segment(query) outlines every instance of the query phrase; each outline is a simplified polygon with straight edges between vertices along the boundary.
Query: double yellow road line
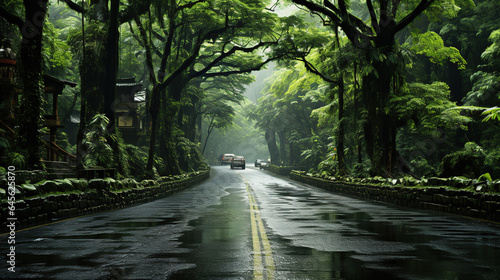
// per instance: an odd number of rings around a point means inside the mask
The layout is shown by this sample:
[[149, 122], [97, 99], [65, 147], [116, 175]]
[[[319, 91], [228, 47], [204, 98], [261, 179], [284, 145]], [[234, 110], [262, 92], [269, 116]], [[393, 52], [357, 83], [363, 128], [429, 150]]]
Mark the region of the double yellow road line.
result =
[[253, 273], [253, 277], [255, 280], [259, 279], [274, 279], [275, 266], [272, 255], [272, 251], [259, 210], [253, 191], [245, 178], [240, 175], [244, 180], [249, 199], [252, 234], [254, 263]]

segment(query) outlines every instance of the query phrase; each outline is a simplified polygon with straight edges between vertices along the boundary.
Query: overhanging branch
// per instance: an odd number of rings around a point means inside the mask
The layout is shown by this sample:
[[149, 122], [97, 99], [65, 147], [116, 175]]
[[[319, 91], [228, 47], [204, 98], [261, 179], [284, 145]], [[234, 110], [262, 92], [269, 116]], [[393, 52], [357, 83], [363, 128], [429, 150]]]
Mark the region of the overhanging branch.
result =
[[421, 1], [417, 7], [409, 14], [398, 23], [395, 28], [395, 33], [399, 32], [409, 24], [418, 16], [426, 10], [435, 0], [421, 0]]
[[70, 0], [61, 0], [61, 2], [63, 2], [67, 4], [69, 8], [79, 13], [83, 13], [83, 9], [82, 6], [79, 5]]
[[320, 72], [317, 68], [308, 61], [307, 61], [305, 57], [302, 57], [299, 59], [298, 60], [303, 62], [307, 70], [317, 75], [322, 78], [326, 82], [334, 84], [338, 86], [340, 85], [340, 82], [338, 80], [334, 80]]
[[203, 74], [202, 76], [207, 78], [212, 77], [223, 76], [227, 76], [241, 74], [249, 73], [253, 71], [257, 71], [262, 69], [263, 66], [272, 61], [280, 59], [286, 56], [287, 55], [282, 55], [267, 59], [267, 60], [253, 67], [238, 70], [226, 71], [207, 73]]
[[228, 52], [224, 52], [224, 47], [223, 47], [221, 55], [220, 55], [216, 58], [200, 71], [195, 71], [189, 76], [196, 77], [201, 76], [208, 72], [211, 69], [217, 65], [222, 62], [223, 59], [232, 55], [238, 51], [249, 53], [254, 51], [261, 47], [266, 46], [272, 44], [276, 44], [276, 42], [260, 42], [260, 43], [255, 45], [255, 46], [244, 48], [246, 47], [233, 46]]

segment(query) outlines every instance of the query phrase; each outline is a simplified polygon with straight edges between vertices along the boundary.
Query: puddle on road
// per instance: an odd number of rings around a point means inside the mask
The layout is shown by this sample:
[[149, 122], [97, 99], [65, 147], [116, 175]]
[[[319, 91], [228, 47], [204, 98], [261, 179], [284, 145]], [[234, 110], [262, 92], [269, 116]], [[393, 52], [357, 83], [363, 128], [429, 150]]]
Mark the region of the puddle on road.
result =
[[104, 233], [89, 234], [75, 235], [55, 236], [52, 238], [54, 239], [70, 240], [74, 239], [79, 240], [87, 239], [92, 240], [101, 240], [105, 239], [114, 240], [119, 240], [127, 236], [132, 236], [132, 234], [128, 233], [106, 232]]
[[276, 279], [382, 279], [386, 280], [407, 279], [428, 279], [495, 279], [486, 277], [482, 278], [478, 275], [494, 275], [496, 272], [487, 267], [478, 267], [471, 264], [467, 265], [460, 264], [455, 256], [451, 256], [439, 249], [423, 246], [416, 246], [415, 250], [402, 253], [394, 253], [368, 254], [350, 251], [340, 252], [322, 251], [307, 247], [299, 247], [292, 245], [289, 241], [273, 236], [274, 241], [278, 239], [280, 244], [277, 251], [282, 251], [275, 260], [277, 269]]
[[219, 205], [212, 207], [209, 212], [202, 217], [189, 221], [188, 226], [193, 228], [180, 236], [178, 240], [188, 247], [190, 247], [195, 244], [206, 244], [215, 241], [224, 242], [228, 242], [240, 235], [248, 225], [245, 215], [239, 216], [235, 211], [242, 211], [236, 206], [238, 203], [233, 203], [235, 207], [233, 211], [224, 207], [225, 205]]
[[182, 219], [175, 217], [169, 217], [167, 218], [156, 218], [152, 219], [148, 218], [141, 218], [127, 219], [119, 220], [113, 223], [111, 223], [111, 226], [122, 228], [145, 228], [174, 224], [182, 221], [180, 220]]
[[296, 197], [298, 198], [311, 197], [311, 192], [307, 190], [302, 189], [298, 189], [294, 190], [289, 187], [282, 186], [278, 184], [266, 184], [266, 187], [271, 188], [275, 191], [277, 195], [285, 197]]
[[291, 245], [288, 241], [278, 238], [280, 241], [285, 243], [283, 255], [279, 255], [278, 259], [276, 259], [277, 273], [277, 279], [387, 279], [385, 280], [402, 279], [392, 275], [388, 272], [380, 269], [376, 270], [365, 267], [363, 262], [354, 258], [354, 252], [328, 252], [306, 247], [299, 247]]
[[249, 214], [247, 206], [241, 207], [246, 203], [244, 189], [235, 189], [221, 199], [221, 203], [207, 208], [202, 216], [188, 222], [187, 230], [177, 240], [182, 244], [178, 247], [188, 250], [178, 254], [169, 254], [165, 257], [174, 258], [181, 263], [191, 264], [185, 268], [174, 271], [167, 278], [169, 279], [242, 279], [250, 279], [251, 273], [251, 252], [250, 245], [251, 235]]
[[99, 257], [101, 253], [95, 253], [91, 255], [85, 255], [74, 258], [64, 258], [57, 254], [36, 254], [19, 252], [16, 257], [19, 261], [18, 266], [26, 268], [31, 267], [35, 267], [38, 265], [42, 265], [45, 267], [77, 266], [98, 267], [103, 264], [96, 261]]

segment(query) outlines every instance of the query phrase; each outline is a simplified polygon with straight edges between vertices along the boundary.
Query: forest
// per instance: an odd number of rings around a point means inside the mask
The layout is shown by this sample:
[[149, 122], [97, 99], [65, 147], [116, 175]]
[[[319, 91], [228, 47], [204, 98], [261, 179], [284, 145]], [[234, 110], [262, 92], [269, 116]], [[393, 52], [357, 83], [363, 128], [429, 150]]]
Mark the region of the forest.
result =
[[[115, 168], [119, 177], [147, 178], [180, 174], [206, 168], [225, 152], [244, 155], [250, 165], [256, 158], [270, 159], [272, 164], [329, 176], [352, 177], [461, 177], [492, 180], [500, 179], [500, 2], [496, 0], [208, 0], [42, 0], [36, 1], [0, 0], [0, 65], [2, 73], [0, 140], [0, 171], [11, 165], [28, 170], [43, 169], [49, 144], [74, 157], [76, 168]], [[54, 77], [66, 87], [57, 98], [47, 93], [47, 77]], [[51, 128], [44, 125], [51, 110], [60, 124]], [[9, 70], [15, 74], [5, 79]]]

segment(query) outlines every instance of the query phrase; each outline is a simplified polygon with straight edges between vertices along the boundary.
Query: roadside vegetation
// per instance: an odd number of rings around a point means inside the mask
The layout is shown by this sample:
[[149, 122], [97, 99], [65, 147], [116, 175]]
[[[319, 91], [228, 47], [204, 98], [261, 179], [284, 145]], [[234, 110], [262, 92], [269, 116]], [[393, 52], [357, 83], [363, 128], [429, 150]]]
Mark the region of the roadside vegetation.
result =
[[[350, 8], [343, 12], [340, 6], [333, 7], [315, 6], [313, 1], [292, 1], [315, 11], [314, 15], [304, 12], [298, 14], [309, 26], [307, 35], [297, 31], [293, 36], [303, 36], [301, 42], [325, 42], [317, 46], [309, 44], [302, 57], [280, 63], [274, 75], [268, 79], [258, 104], [248, 114], [265, 133], [272, 161], [276, 166], [293, 166], [321, 177], [350, 178], [364, 182], [386, 180], [390, 182], [409, 177], [418, 182], [427, 182], [430, 178], [445, 177], [439, 185], [447, 185], [446, 180], [467, 182], [468, 189], [498, 192], [498, 188], [477, 188], [478, 185], [491, 186], [500, 176], [500, 124], [498, 104], [500, 100], [498, 68], [500, 56], [497, 34], [499, 29], [496, 13], [489, 9], [500, 5], [492, 1], [455, 1], [449, 10], [444, 8], [444, 1], [437, 1], [405, 28], [394, 34], [394, 41], [385, 49], [379, 47], [375, 38], [381, 34], [383, 28], [377, 29], [380, 7], [354, 1], [350, 2]], [[332, 22], [325, 28], [323, 23], [332, 17], [332, 12], [342, 18], [354, 16], [363, 20], [359, 26], [373, 25], [368, 29], [364, 44], [349, 37], [342, 22]], [[382, 76], [390, 75], [390, 85], [382, 90]], [[404, 19], [394, 13], [391, 20], [398, 26]], [[399, 6], [404, 16], [413, 13]], [[382, 1], [393, 8], [397, 5], [392, 1]], [[357, 26], [357, 33], [366, 31]]]
[[[122, 1], [40, 1], [35, 5], [16, 1], [0, 1], [0, 40], [9, 39], [18, 61], [16, 68], [16, 86], [21, 92], [14, 125], [0, 125], [0, 174], [12, 165], [18, 170], [44, 170], [44, 137], [49, 131], [41, 125], [44, 114], [51, 110], [50, 101], [43, 91], [43, 74], [78, 83], [75, 88], [65, 88], [58, 105], [61, 124], [56, 141], [62, 149], [76, 156], [77, 168], [111, 168], [117, 170], [117, 179], [133, 178], [139, 180], [175, 176], [206, 169], [224, 152], [243, 154], [251, 165], [256, 158], [269, 159], [277, 167], [292, 167], [322, 177], [346, 180], [428, 182], [440, 177], [449, 178], [443, 185], [497, 193], [500, 173], [500, 25], [498, 14], [500, 3], [494, 0], [446, 0], [384, 1], [318, 1], [310, 0], [256, 1], [186, 0]], [[116, 80], [132, 77], [140, 85], [144, 94], [135, 111], [141, 120], [140, 131], [130, 140], [118, 123]], [[272, 64], [274, 70], [265, 81], [256, 104], [245, 97], [256, 81], [252, 74]], [[41, 23], [34, 26], [30, 21], [36, 13]]]

